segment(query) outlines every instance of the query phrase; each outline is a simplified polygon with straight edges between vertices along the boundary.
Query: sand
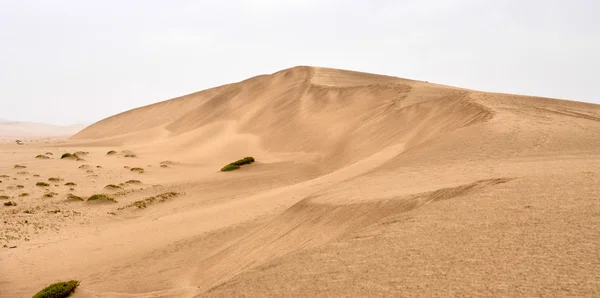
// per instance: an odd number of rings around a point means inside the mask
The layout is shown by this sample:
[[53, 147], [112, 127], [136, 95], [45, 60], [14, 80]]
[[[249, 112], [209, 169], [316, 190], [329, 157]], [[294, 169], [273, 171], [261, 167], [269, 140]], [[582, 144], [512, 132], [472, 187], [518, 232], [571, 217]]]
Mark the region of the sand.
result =
[[[249, 297], [406, 296], [429, 297], [468, 296], [600, 296], [600, 106], [579, 102], [482, 92], [399, 78], [316, 67], [296, 67], [128, 111], [99, 121], [65, 141], [0, 143], [0, 189], [1, 203], [0, 248], [0, 297], [28, 297], [52, 282], [74, 279], [82, 282], [72, 297]], [[223, 165], [246, 156], [256, 157], [256, 162], [233, 172], [219, 172]], [[101, 192], [115, 198], [116, 202], [68, 200], [68, 193], [86, 198]], [[88, 151], [77, 160], [60, 158], [64, 152]], [[108, 184], [122, 185], [117, 189], [104, 188]], [[37, 181], [51, 184], [46, 187], [36, 186]], [[130, 169], [136, 167], [144, 168], [143, 174]], [[6, 201], [16, 202], [16, 206], [3, 206]]]

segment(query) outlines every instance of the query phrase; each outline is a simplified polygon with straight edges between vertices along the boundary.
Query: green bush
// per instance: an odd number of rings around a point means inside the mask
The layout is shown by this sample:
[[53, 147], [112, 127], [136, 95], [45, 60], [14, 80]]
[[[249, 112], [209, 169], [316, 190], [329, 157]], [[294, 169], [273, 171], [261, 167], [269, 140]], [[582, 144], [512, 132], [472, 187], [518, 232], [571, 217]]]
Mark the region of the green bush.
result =
[[45, 155], [37, 155], [36, 158], [39, 159], [49, 159], [51, 158]]
[[62, 153], [61, 159], [70, 158], [74, 157], [77, 158], [77, 156], [73, 154], [69, 153], [64, 153], [63, 155]]
[[127, 154], [125, 155], [124, 156], [124, 157], [129, 158], [134, 158], [138, 156], [134, 154]]
[[45, 187], [51, 186], [47, 183], [45, 182], [38, 182], [37, 181], [36, 186]]
[[22, 168], [20, 169], [24, 168], [28, 168], [25, 166], [16, 164], [15, 166], [14, 164], [14, 168]]
[[22, 185], [16, 185], [16, 188], [20, 188], [21, 189], [25, 187]]
[[235, 161], [225, 166], [220, 170], [223, 171], [231, 171], [239, 169], [242, 165], [250, 164], [256, 161], [255, 160], [253, 157], [245, 157], [245, 158]]
[[50, 152], [46, 152], [45, 155], [52, 155], [54, 154]]
[[222, 170], [220, 171], [231, 171], [235, 170], [240, 169], [240, 166], [238, 165], [229, 164], [224, 167], [220, 169]]
[[52, 192], [48, 193], [47, 193], [42, 196], [44, 197], [51, 198], [59, 194]]
[[72, 280], [64, 282], [58, 282], [46, 287], [39, 292], [34, 295], [33, 298], [64, 298], [70, 296], [75, 290], [79, 286], [80, 282], [75, 280]]
[[24, 197], [29, 195], [29, 193], [23, 193], [19, 194], [19, 197]]
[[101, 200], [113, 202], [117, 202], [115, 199], [104, 194], [95, 194], [91, 196], [86, 200], [89, 201], [99, 201]]
[[10, 197], [6, 195], [0, 195], [0, 199], [9, 199]]
[[17, 206], [17, 205], [16, 203], [12, 201], [7, 201], [9, 202], [4, 202], [4, 205], [7, 206]]
[[129, 180], [124, 183], [129, 184], [139, 184], [142, 182], [138, 180]]
[[59, 181], [64, 180], [56, 177], [52, 177], [47, 180], [49, 181], [55, 182]]
[[107, 155], [112, 155], [117, 154], [117, 152], [113, 150], [111, 150], [107, 152]]
[[112, 189], [120, 189], [121, 187], [117, 185], [113, 184], [108, 184], [110, 185], [106, 185], [105, 188]]
[[68, 182], [63, 185], [67, 186], [76, 186], [77, 184], [73, 182]]

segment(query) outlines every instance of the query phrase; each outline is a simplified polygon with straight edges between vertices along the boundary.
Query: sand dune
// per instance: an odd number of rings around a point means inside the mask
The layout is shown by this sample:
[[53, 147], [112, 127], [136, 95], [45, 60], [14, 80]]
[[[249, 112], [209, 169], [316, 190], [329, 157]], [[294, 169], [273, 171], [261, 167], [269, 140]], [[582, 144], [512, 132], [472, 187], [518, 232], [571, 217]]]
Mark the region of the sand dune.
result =
[[[599, 296], [600, 284], [600, 106], [578, 102], [475, 91], [401, 78], [317, 67], [296, 67], [268, 75], [263, 75], [121, 113], [87, 127], [66, 142], [21, 146], [1, 143], [0, 184], [0, 202], [14, 201], [18, 206], [0, 206], [4, 222], [0, 234], [0, 272], [1, 297], [27, 297], [54, 281], [73, 279], [82, 281], [74, 297], [144, 297], [445, 296]], [[253, 156], [258, 161], [234, 172], [218, 172], [224, 164], [245, 156]], [[114, 197], [117, 202], [78, 201], [66, 198], [69, 192], [85, 198], [97, 192]], [[86, 151], [79, 161], [60, 159], [62, 152]], [[64, 179], [44, 187], [34, 185], [53, 177]], [[105, 189], [105, 185], [121, 183], [118, 190]], [[134, 167], [143, 167], [143, 174], [129, 169]]]

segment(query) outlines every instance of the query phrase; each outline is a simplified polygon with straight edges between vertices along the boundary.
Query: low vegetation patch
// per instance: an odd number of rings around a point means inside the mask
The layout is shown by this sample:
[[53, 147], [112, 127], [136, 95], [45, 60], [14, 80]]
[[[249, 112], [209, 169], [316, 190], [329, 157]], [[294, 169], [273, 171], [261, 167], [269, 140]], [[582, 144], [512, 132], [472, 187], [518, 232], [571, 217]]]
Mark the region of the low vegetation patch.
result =
[[32, 176], [36, 177], [40, 177], [40, 175], [39, 174], [35, 174]]
[[135, 154], [127, 154], [125, 155], [124, 156], [124, 157], [129, 158], [134, 158], [138, 156]]
[[104, 194], [95, 194], [91, 196], [86, 200], [89, 201], [102, 201], [117, 202], [115, 199]]
[[37, 181], [36, 186], [42, 187], [46, 187], [50, 186], [48, 183], [44, 182], [38, 182]]
[[52, 177], [47, 180], [54, 182], [56, 182], [64, 180], [56, 177]]
[[73, 182], [68, 182], [63, 185], [67, 186], [76, 186], [77, 184]]
[[75, 155], [80, 156], [85, 156], [89, 154], [89, 152], [79, 151], [78, 151], [74, 153]]
[[112, 155], [117, 154], [117, 152], [113, 150], [111, 150], [107, 152], [106, 155]]
[[0, 195], [0, 199], [9, 199], [10, 197], [6, 195]]
[[131, 168], [130, 171], [142, 173], [144, 172], [144, 169], [139, 167], [133, 167], [135, 168]]
[[75, 200], [84, 201], [84, 199], [80, 197], [73, 194], [68, 194], [67, 197], [67, 199], [71, 200]]
[[0, 175], [0, 178], [8, 178], [11, 176], [7, 175], [3, 174], [4, 175]]
[[223, 171], [231, 171], [239, 169], [241, 166], [253, 163], [256, 160], [252, 157], [245, 157], [245, 158], [235, 161], [225, 166], [220, 170]]
[[47, 193], [43, 195], [43, 197], [50, 198], [54, 197], [55, 195], [59, 195], [58, 194], [54, 192], [49, 192], [51, 193]]
[[26, 175], [29, 173], [25, 171], [21, 171], [23, 172], [17, 172], [18, 175]]
[[17, 164], [13, 166], [15, 167], [13, 168], [20, 168], [18, 169], [27, 168], [27, 166], [26, 166]]
[[108, 184], [110, 185], [106, 185], [105, 188], [110, 189], [121, 189], [121, 187], [117, 185], [113, 184]]
[[29, 193], [23, 193], [19, 194], [19, 197], [22, 197], [29, 196]]
[[136, 201], [119, 209], [120, 210], [130, 207], [137, 207], [138, 209], [142, 209], [147, 208], [147, 206], [154, 203], [155, 202], [163, 202], [170, 199], [171, 198], [180, 195], [180, 193], [174, 192], [169, 192], [161, 194], [154, 196], [148, 197], [141, 200]]
[[39, 159], [49, 159], [51, 158], [45, 155], [37, 155], [36, 158]]
[[21, 189], [25, 187], [22, 185], [16, 185], [16, 188], [20, 188]]
[[168, 168], [168, 165], [164, 164], [159, 166], [162, 168]]
[[34, 295], [33, 298], [63, 298], [67, 297], [73, 293], [78, 286], [79, 286], [80, 282], [75, 280], [69, 280], [71, 281], [59, 282], [55, 283], [46, 287], [39, 292]]
[[129, 180], [124, 183], [129, 184], [139, 184], [142, 182], [138, 180]]
[[68, 159], [66, 158], [72, 159], [76, 159], [79, 157], [75, 154], [69, 153], [65, 153], [61, 155], [61, 159]]
[[4, 205], [7, 206], [17, 206], [17, 205], [16, 203], [12, 201], [7, 201], [9, 202], [4, 202]]
[[49, 155], [53, 156], [53, 153], [49, 152], [46, 152], [45, 155]]

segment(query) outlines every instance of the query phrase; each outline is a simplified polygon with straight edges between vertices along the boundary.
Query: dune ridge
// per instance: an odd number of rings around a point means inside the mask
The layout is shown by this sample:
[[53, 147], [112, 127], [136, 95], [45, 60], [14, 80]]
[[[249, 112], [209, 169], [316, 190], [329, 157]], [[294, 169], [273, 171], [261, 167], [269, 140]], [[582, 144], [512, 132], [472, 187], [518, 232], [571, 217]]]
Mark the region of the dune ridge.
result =
[[[7, 222], [0, 232], [0, 240], [17, 248], [0, 250], [0, 285], [11, 297], [27, 296], [58, 278], [80, 280], [77, 297], [150, 297], [447, 296], [600, 296], [600, 212], [600, 152], [600, 106], [580, 102], [483, 92], [400, 78], [328, 68], [299, 66], [127, 111], [95, 123], [65, 142], [23, 147], [13, 144], [0, 145], [0, 171], [9, 174], [0, 187], [18, 206], [1, 209]], [[122, 189], [110, 190], [116, 201], [99, 204], [65, 201], [66, 186], [48, 186], [59, 195], [39, 200], [45, 189], [31, 188], [26, 180], [10, 180], [14, 176], [34, 181], [52, 176], [76, 182], [73, 192], [89, 195], [104, 190], [105, 185], [136, 179], [135, 186], [122, 184]], [[86, 151], [83, 161], [32, 159], [41, 151], [67, 152]], [[218, 171], [224, 164], [249, 155], [257, 161], [229, 174]], [[178, 194], [138, 209], [134, 202], [172, 192]], [[13, 164], [23, 164], [42, 177], [18, 176]], [[30, 191], [33, 198], [17, 197], [22, 191]], [[24, 189], [8, 189], [18, 183], [26, 184]], [[143, 167], [142, 174], [129, 169]]]

